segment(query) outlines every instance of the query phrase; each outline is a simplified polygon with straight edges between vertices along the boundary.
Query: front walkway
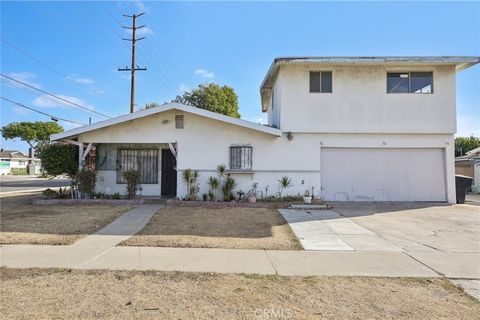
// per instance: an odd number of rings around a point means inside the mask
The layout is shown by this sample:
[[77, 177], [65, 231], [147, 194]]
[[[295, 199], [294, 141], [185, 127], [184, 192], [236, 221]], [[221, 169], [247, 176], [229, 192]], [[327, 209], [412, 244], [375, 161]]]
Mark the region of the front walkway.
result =
[[[332, 246], [323, 251], [290, 251], [189, 248], [133, 247], [115, 246], [142, 229], [161, 205], [143, 205], [126, 213], [111, 224], [94, 234], [86, 237], [69, 246], [13, 245], [5, 245], [0, 248], [1, 265], [10, 268], [50, 267], [88, 269], [154, 270], [169, 271], [202, 272], [275, 274], [287, 276], [370, 276], [393, 277], [439, 277], [443, 276], [456, 279], [480, 279], [479, 261], [480, 256], [479, 252], [408, 252], [396, 246], [366, 239], [363, 248], [350, 239], [346, 241], [327, 228], [362, 237], [371, 238], [375, 233], [336, 213], [323, 212], [332, 217], [316, 226], [325, 231], [308, 243], [303, 241], [304, 245], [318, 245], [324, 242]], [[307, 235], [317, 223], [311, 222], [300, 227]], [[300, 211], [296, 217], [292, 216], [288, 218], [300, 220], [309, 218]]]

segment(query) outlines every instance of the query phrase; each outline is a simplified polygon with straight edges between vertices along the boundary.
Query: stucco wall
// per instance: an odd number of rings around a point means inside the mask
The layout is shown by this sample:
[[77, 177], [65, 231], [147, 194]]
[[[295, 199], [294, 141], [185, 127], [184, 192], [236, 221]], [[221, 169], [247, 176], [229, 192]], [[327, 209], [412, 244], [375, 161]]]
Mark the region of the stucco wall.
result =
[[[453, 135], [449, 134], [340, 134], [294, 133], [292, 142], [285, 135], [278, 137], [187, 113], [185, 113], [185, 129], [174, 129], [174, 116], [182, 112], [170, 111], [163, 113], [83, 134], [78, 139], [83, 142], [104, 143], [177, 143], [178, 154], [177, 161], [178, 176], [177, 195], [181, 196], [185, 195], [185, 187], [181, 179], [182, 170], [189, 168], [200, 170], [200, 194], [207, 192], [206, 178], [214, 175], [217, 164], [229, 164], [229, 146], [234, 145], [251, 145], [253, 149], [253, 173], [245, 174], [231, 174], [238, 182], [237, 190], [248, 191], [253, 182], [259, 182], [259, 190], [263, 190], [269, 185], [269, 195], [278, 192], [278, 179], [285, 175], [292, 178], [294, 186], [285, 192], [289, 194], [303, 193], [307, 189], [314, 187], [316, 195], [320, 195], [321, 179], [321, 147], [410, 148], [442, 148], [446, 156], [446, 179], [448, 202], [455, 201], [454, 179]], [[104, 176], [104, 183], [115, 184], [115, 178]], [[159, 195], [161, 191], [152, 189], [150, 195]], [[143, 194], [148, 195], [145, 187]]]
[[[309, 66], [299, 65], [283, 65], [280, 69], [275, 85], [281, 86], [281, 123], [280, 127], [283, 131], [302, 132], [387, 133], [448, 133], [452, 134], [456, 132], [455, 88], [455, 66], [413, 66], [409, 67], [379, 66], [358, 66], [313, 65]], [[433, 94], [386, 94], [386, 74], [390, 71], [433, 71]], [[309, 71], [332, 71], [333, 83], [333, 93], [309, 93]]]

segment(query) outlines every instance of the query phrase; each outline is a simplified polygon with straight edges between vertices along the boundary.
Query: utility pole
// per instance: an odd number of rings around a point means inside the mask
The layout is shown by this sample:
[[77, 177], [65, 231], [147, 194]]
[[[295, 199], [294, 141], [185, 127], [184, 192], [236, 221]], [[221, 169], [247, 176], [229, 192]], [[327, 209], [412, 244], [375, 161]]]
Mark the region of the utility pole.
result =
[[136, 19], [145, 13], [141, 13], [137, 15], [131, 15], [133, 16], [128, 15], [124, 15], [125, 17], [132, 18], [132, 27], [122, 26], [124, 28], [132, 30], [132, 39], [127, 39], [123, 38], [122, 40], [131, 41], [132, 45], [132, 53], [131, 68], [126, 67], [124, 68], [118, 68], [118, 71], [131, 71], [131, 88], [130, 107], [130, 111], [132, 114], [135, 110], [135, 71], [144, 71], [148, 69], [145, 67], [141, 68], [136, 65], [136, 42], [141, 40], [146, 37], [136, 38], [136, 30], [144, 27], [146, 25], [136, 26]]

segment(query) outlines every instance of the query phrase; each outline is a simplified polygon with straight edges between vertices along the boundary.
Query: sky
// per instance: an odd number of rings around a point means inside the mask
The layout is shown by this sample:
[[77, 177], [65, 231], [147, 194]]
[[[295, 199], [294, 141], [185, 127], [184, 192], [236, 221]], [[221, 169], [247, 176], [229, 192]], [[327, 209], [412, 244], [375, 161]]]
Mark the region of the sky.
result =
[[[148, 69], [136, 73], [136, 107], [152, 102], [164, 103], [202, 83], [215, 82], [233, 87], [238, 95], [241, 117], [255, 122], [265, 122], [265, 114], [261, 113], [259, 87], [273, 59], [280, 56], [422, 56], [455, 55], [480, 56], [480, 2], [188, 2], [132, 1], [18, 2], [1, 1], [1, 74], [56, 95], [99, 113], [80, 109], [1, 76], [1, 96], [55, 116], [81, 123], [94, 122], [107, 119], [101, 115], [117, 116], [129, 112], [130, 77], [128, 72], [121, 72], [116, 68], [130, 65], [131, 53], [130, 44], [120, 39], [130, 37], [129, 31], [120, 26], [131, 24], [131, 20], [122, 15], [146, 12], [137, 22], [146, 26], [137, 32], [146, 39], [137, 42], [137, 65]], [[457, 74], [457, 136], [480, 135], [480, 64]], [[48, 121], [49, 117], [0, 100], [1, 126], [17, 121]], [[1, 139], [1, 146], [5, 149], [28, 150], [25, 142]], [[74, 123], [59, 121], [66, 130], [79, 126]]]

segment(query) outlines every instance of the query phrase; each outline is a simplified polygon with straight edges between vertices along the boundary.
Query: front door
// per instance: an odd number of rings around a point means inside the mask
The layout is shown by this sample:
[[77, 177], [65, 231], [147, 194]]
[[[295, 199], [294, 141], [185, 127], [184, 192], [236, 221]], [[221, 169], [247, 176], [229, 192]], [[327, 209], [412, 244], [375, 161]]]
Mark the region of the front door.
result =
[[176, 160], [170, 149], [162, 149], [161, 168], [162, 168], [161, 173], [161, 195], [164, 196], [172, 196], [170, 197], [176, 196], [177, 182]]

